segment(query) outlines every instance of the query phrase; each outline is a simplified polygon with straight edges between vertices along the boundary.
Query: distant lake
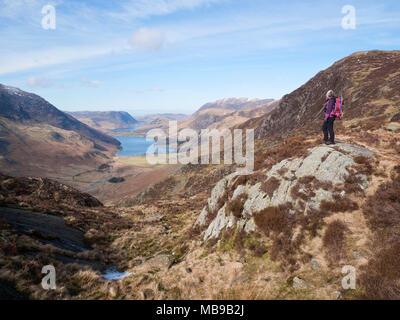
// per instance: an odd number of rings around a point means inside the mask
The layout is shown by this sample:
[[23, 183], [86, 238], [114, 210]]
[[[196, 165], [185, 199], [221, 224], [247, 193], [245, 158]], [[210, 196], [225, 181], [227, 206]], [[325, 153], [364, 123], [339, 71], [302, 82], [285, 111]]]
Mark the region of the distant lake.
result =
[[117, 136], [113, 138], [115, 138], [121, 142], [121, 145], [123, 149], [118, 152], [119, 157], [120, 156], [129, 156], [142, 155], [146, 154], [148, 148], [154, 144], [154, 141], [148, 141], [147, 142], [146, 137], [128, 136]]
[[[134, 136], [114, 136], [121, 144], [122, 149], [117, 154], [120, 156], [130, 156], [145, 155], [149, 147], [155, 148], [154, 145], [154, 140], [148, 139], [147, 141], [146, 137]], [[139, 126], [134, 127], [126, 129], [118, 129], [114, 132], [134, 132]], [[166, 148], [159, 148], [158, 153], [168, 153], [168, 149], [167, 151]]]

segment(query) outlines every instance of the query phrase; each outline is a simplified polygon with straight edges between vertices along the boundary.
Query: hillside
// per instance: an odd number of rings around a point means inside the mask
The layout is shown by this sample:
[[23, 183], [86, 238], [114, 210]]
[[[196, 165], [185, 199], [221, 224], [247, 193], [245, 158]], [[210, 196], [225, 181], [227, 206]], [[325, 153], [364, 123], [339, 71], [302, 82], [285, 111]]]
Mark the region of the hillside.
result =
[[346, 120], [355, 120], [346, 122], [349, 124], [356, 123], [361, 120], [372, 119], [386, 119], [399, 112], [400, 89], [400, 51], [370, 51], [355, 53], [334, 63], [331, 67], [319, 73], [298, 89], [283, 97], [278, 106], [272, 113], [255, 120], [251, 120], [241, 127], [256, 127], [256, 137], [262, 138], [281, 135], [291, 130], [299, 128], [312, 122], [316, 119], [322, 119], [322, 115], [317, 116], [325, 100], [326, 93], [330, 88], [338, 95], [343, 95], [345, 103], [344, 110]]
[[176, 113], [178, 114], [172, 113], [160, 113], [156, 114], [150, 114], [143, 116], [139, 116], [135, 118], [139, 121], [147, 124], [152, 122], [155, 121], [159, 121], [159, 119], [168, 120], [176, 120], [181, 121], [186, 119], [187, 117], [188, 119], [188, 115], [184, 114]]
[[168, 130], [168, 125], [170, 120], [178, 120], [178, 128], [190, 128], [199, 131], [203, 129], [217, 129], [230, 128], [234, 126], [239, 125], [255, 117], [259, 117], [268, 113], [274, 109], [277, 105], [277, 101], [270, 99], [229, 98], [225, 98], [217, 101], [208, 103], [199, 108], [196, 112], [189, 116], [171, 114], [159, 115], [151, 115], [144, 117], [137, 117], [141, 119], [148, 121], [135, 131], [138, 133], [144, 134], [149, 130], [157, 128]]
[[209, 129], [218, 129], [220, 130], [224, 128], [231, 128], [239, 125], [251, 119], [266, 115], [276, 108], [279, 104], [279, 100], [275, 100], [265, 104], [252, 107], [247, 107], [229, 114], [218, 121], [208, 126]]
[[[87, 195], [80, 195], [74, 191], [54, 183], [32, 179], [15, 180], [9, 177], [0, 177], [0, 282], [6, 290], [6, 297], [38, 299], [325, 299], [398, 299], [398, 220], [395, 215], [400, 210], [399, 187], [400, 140], [389, 130], [374, 129], [367, 132], [381, 143], [362, 142], [362, 147], [351, 143], [362, 136], [349, 130], [338, 137], [345, 142], [334, 147], [318, 145], [318, 136], [291, 138], [272, 147], [262, 147], [268, 157], [263, 154], [256, 158], [261, 164], [252, 176], [238, 176], [228, 168], [218, 167], [188, 166], [132, 201], [117, 207], [90, 207], [100, 204]], [[57, 267], [57, 291], [44, 291], [40, 286], [41, 272], [31, 272], [50, 262]], [[357, 289], [346, 291], [341, 288], [342, 265], [353, 265], [357, 271]], [[120, 281], [104, 280], [105, 269], [111, 265], [129, 273]], [[68, 201], [58, 201], [56, 195], [59, 191]], [[63, 227], [55, 215], [60, 217], [69, 224]], [[20, 217], [19, 224], [15, 224], [15, 215]], [[334, 168], [337, 174], [323, 169]]]
[[257, 99], [240, 99], [231, 98], [227, 99], [223, 99], [212, 103], [209, 103], [203, 106], [189, 118], [179, 124], [179, 128], [190, 128], [199, 131], [202, 129], [217, 129], [230, 128], [236, 125], [239, 125], [255, 117], [259, 117], [272, 111], [277, 105], [277, 101], [270, 99], [261, 100]]
[[226, 98], [215, 101], [207, 103], [201, 107], [197, 112], [199, 113], [207, 109], [220, 109], [235, 110], [235, 111], [244, 109], [249, 108], [257, 107], [258, 106], [267, 104], [273, 101], [273, 99], [259, 99], [253, 98], [255, 99], [247, 98]]
[[184, 114], [166, 113], [158, 114], [152, 114], [136, 117], [141, 123], [140, 127], [136, 131], [137, 133], [142, 134], [146, 134], [149, 130], [156, 129], [168, 130], [169, 121], [178, 121], [178, 122], [186, 120], [189, 116]]
[[105, 132], [114, 130], [116, 129], [131, 128], [139, 122], [134, 118], [127, 112], [119, 111], [98, 112], [96, 111], [82, 111], [78, 112], [67, 112], [75, 118], [91, 127]]
[[82, 123], [71, 116], [62, 112], [42, 98], [34, 94], [28, 93], [16, 88], [0, 85], [0, 154], [1, 172], [16, 175], [31, 175], [47, 177], [52, 177], [58, 180], [74, 183], [73, 176], [83, 171], [91, 170], [110, 160], [120, 146], [119, 141]]

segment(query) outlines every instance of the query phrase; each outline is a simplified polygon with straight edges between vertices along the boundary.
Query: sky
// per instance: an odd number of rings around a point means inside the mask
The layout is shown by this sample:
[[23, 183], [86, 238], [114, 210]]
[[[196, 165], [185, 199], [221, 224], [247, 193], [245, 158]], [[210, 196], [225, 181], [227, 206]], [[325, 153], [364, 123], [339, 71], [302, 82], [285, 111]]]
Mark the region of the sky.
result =
[[336, 61], [357, 51], [377, 49], [384, 50], [396, 50], [400, 48], [400, 2], [396, 0], [371, 1], [367, 0], [310, 0], [304, 1], [224, 0], [0, 0], [0, 83], [38, 94], [63, 111], [91, 110], [95, 111], [118, 110], [128, 111], [133, 115], [170, 112], [191, 114], [205, 103], [226, 97], [271, 98], [278, 99], [296, 89], [322, 70], [327, 68]]

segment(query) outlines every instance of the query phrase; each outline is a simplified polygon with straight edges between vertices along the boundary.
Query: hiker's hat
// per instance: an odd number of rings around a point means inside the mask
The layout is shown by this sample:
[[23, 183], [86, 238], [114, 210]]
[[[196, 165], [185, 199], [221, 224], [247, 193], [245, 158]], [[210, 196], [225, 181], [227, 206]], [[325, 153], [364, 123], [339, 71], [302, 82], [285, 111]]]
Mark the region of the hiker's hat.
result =
[[329, 90], [327, 93], [327, 96], [332, 97], [334, 96], [334, 91], [333, 90]]

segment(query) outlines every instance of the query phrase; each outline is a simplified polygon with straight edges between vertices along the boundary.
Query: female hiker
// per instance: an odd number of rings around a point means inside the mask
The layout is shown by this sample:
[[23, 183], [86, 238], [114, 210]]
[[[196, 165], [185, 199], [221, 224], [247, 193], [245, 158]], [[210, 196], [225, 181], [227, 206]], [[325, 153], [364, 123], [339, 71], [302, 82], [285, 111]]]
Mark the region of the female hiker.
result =
[[335, 144], [334, 123], [336, 117], [333, 113], [335, 106], [336, 102], [336, 98], [334, 94], [333, 90], [329, 90], [326, 95], [325, 110], [325, 117], [324, 115], [325, 120], [322, 128], [324, 135], [324, 140], [325, 144], [329, 145], [331, 144]]

